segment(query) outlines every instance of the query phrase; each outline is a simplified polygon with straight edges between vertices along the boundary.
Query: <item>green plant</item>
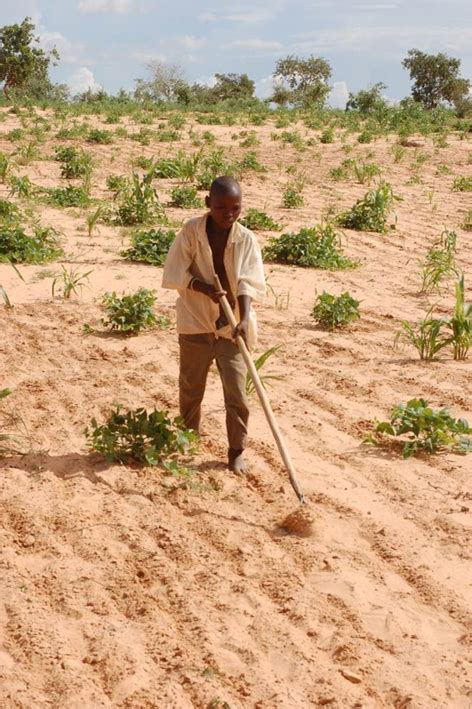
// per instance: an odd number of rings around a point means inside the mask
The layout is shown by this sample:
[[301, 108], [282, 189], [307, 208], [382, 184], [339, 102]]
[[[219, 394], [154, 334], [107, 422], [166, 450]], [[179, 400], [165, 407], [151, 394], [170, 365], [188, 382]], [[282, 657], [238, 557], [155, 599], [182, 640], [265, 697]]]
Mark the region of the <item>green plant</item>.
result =
[[87, 234], [89, 238], [91, 238], [93, 231], [97, 224], [102, 218], [106, 216], [108, 210], [105, 205], [101, 204], [92, 212], [86, 215]]
[[113, 141], [113, 135], [110, 131], [106, 130], [96, 129], [91, 129], [88, 133], [87, 137], [87, 141], [91, 143], [104, 144], [111, 144]]
[[330, 177], [335, 181], [343, 181], [348, 180], [352, 172], [355, 162], [353, 159], [345, 159], [340, 165], [331, 169], [329, 173]]
[[240, 147], [254, 147], [258, 145], [260, 141], [258, 140], [256, 132], [254, 130], [248, 131], [243, 130], [239, 135], [240, 141], [239, 143]]
[[137, 333], [142, 329], [154, 326], [157, 323], [153, 308], [156, 298], [153, 291], [141, 287], [136, 293], [128, 295], [124, 295], [120, 298], [115, 292], [103, 294], [102, 305], [105, 309], [108, 317], [101, 320], [105, 326], [109, 326], [111, 330], [131, 334]]
[[29, 236], [19, 221], [0, 223], [0, 262], [23, 263], [37, 264], [52, 261], [63, 255], [63, 251], [60, 247], [56, 232], [51, 228], [43, 227], [37, 224], [32, 226], [32, 232]]
[[270, 217], [266, 213], [254, 208], [249, 208], [243, 218], [238, 221], [247, 228], [253, 230], [271, 230], [273, 231], [280, 230], [281, 226]]
[[439, 237], [428, 250], [425, 260], [422, 265], [422, 281], [421, 292], [428, 293], [440, 290], [441, 283], [444, 279], [448, 279], [453, 276], [458, 277], [459, 271], [455, 259], [457, 236], [455, 232], [444, 230]]
[[357, 141], [362, 144], [366, 144], [371, 143], [374, 137], [372, 132], [371, 131], [366, 129], [361, 132], [357, 137]]
[[394, 158], [394, 162], [396, 163], [400, 162], [403, 158], [406, 152], [405, 147], [397, 143], [392, 146], [391, 150]]
[[297, 190], [296, 186], [292, 185], [288, 185], [284, 190], [282, 197], [282, 206], [288, 209], [297, 208], [303, 206], [305, 200], [302, 194]]
[[[277, 345], [270, 348], [260, 355], [254, 362], [257, 371], [259, 372], [269, 358], [280, 349], [282, 345]], [[281, 380], [283, 376], [272, 374], [265, 374], [258, 376], [264, 388], [265, 388], [267, 382], [275, 380]], [[245, 383], [246, 394], [249, 395], [255, 391], [255, 387], [249, 372], [246, 374], [246, 385]]]
[[152, 185], [153, 173], [152, 168], [141, 178], [137, 173], [133, 173], [131, 180], [127, 182], [127, 185], [117, 195], [119, 202], [116, 208], [116, 221], [125, 226], [148, 223], [157, 217], [164, 218], [164, 211], [156, 191]]
[[172, 419], [167, 411], [154, 410], [147, 412], [143, 407], [123, 412], [121, 405], [115, 405], [104, 424], [99, 425], [96, 419], [92, 418], [90, 425], [85, 431], [86, 438], [91, 449], [103, 455], [109, 462], [116, 461], [124, 462], [131, 460], [147, 465], [156, 466], [165, 459], [178, 454], [189, 453], [195, 445], [197, 438], [195, 432], [185, 428], [183, 421], [179, 418]]
[[21, 177], [13, 176], [9, 177], [10, 195], [17, 195], [21, 198], [28, 198], [32, 196], [34, 191], [34, 186], [27, 175]]
[[92, 167], [92, 159], [90, 155], [81, 150], [80, 151], [73, 147], [64, 147], [62, 146], [55, 149], [56, 159], [62, 163], [61, 168], [61, 176], [67, 179], [77, 178], [86, 176]]
[[56, 285], [61, 278], [62, 280], [62, 297], [69, 300], [72, 294], [78, 295], [78, 290], [83, 288], [85, 281], [92, 272], [92, 270], [82, 274], [78, 272], [78, 270], [71, 267], [68, 271], [63, 265], [61, 277], [56, 276], [53, 280], [51, 289], [52, 297], [54, 298], [56, 294]]
[[197, 208], [203, 206], [203, 202], [198, 196], [196, 188], [187, 184], [186, 186], [180, 186], [176, 187], [171, 190], [171, 202], [172, 206], [183, 208]]
[[286, 233], [277, 238], [273, 237], [269, 239], [267, 245], [263, 250], [263, 256], [265, 261], [331, 270], [354, 268], [357, 264], [344, 255], [340, 246], [342, 235], [337, 231], [332, 223], [318, 225], [311, 228], [303, 228], [297, 233]]
[[12, 166], [12, 161], [11, 156], [4, 153], [0, 151], [0, 179], [4, 184], [6, 181]]
[[423, 320], [413, 324], [408, 321], [402, 321], [402, 330], [400, 330], [395, 339], [395, 345], [404, 341], [414, 346], [418, 353], [421, 360], [429, 361], [433, 360], [440, 351], [450, 344], [452, 338], [444, 334], [446, 323], [444, 319], [440, 319], [432, 317], [432, 312], [433, 308], [430, 308]]
[[161, 129], [156, 132], [155, 136], [157, 141], [162, 142], [172, 142], [176, 141], [180, 139], [180, 134], [178, 131], [171, 129]]
[[118, 192], [126, 188], [128, 181], [126, 175], [109, 175], [106, 180], [106, 184], [108, 189], [114, 192]]
[[351, 209], [341, 213], [337, 219], [337, 223], [343, 227], [358, 230], [379, 232], [383, 233], [387, 232], [389, 228], [394, 228], [394, 224], [388, 224], [388, 218], [393, 208], [393, 203], [401, 198], [394, 194], [391, 186], [387, 183], [381, 183], [377, 189], [373, 189], [366, 193], [362, 199], [358, 200]]
[[458, 177], [454, 180], [452, 188], [453, 191], [458, 191], [463, 192], [468, 191], [472, 191], [472, 177], [468, 176], [464, 176], [462, 177]]
[[365, 183], [370, 184], [373, 178], [381, 174], [381, 168], [376, 164], [367, 162], [363, 161], [353, 161], [353, 165], [354, 173], [358, 182], [361, 184]]
[[452, 333], [451, 340], [455, 360], [463, 360], [467, 358], [468, 351], [472, 344], [472, 303], [465, 303], [465, 295], [464, 276], [462, 276], [456, 284], [455, 295], [456, 299], [454, 313], [452, 317], [448, 320], [447, 324]]
[[324, 129], [320, 136], [320, 143], [325, 144], [330, 144], [334, 142], [335, 136], [335, 132], [333, 127], [332, 126]]
[[88, 205], [90, 201], [89, 195], [87, 191], [83, 186], [68, 185], [63, 188], [45, 188], [46, 201], [53, 206], [64, 207], [83, 207]]
[[472, 433], [472, 429], [465, 419], [454, 419], [446, 408], [438, 409], [433, 409], [425, 399], [410, 399], [406, 404], [400, 404], [393, 407], [389, 421], [373, 421], [374, 431], [366, 438], [366, 442], [378, 445], [389, 445], [393, 442], [402, 446], [403, 457], [407, 458], [421, 452], [432, 454], [442, 450], [450, 450], [460, 453], [466, 453], [472, 451], [472, 441], [469, 437]]
[[338, 296], [330, 294], [325, 291], [317, 297], [311, 315], [322, 328], [332, 330], [345, 325], [360, 317], [358, 306], [359, 302], [350, 295], [347, 291]]
[[248, 151], [243, 157], [242, 159], [237, 162], [235, 166], [238, 173], [240, 174], [247, 170], [251, 170], [255, 172], [264, 172], [268, 169], [261, 163], [260, 163], [255, 152], [253, 151]]
[[161, 267], [164, 263], [169, 249], [176, 236], [175, 231], [170, 230], [156, 229], [158, 230], [140, 231], [134, 233], [131, 237], [131, 246], [127, 249], [121, 252], [121, 256], [128, 260], [147, 263]]

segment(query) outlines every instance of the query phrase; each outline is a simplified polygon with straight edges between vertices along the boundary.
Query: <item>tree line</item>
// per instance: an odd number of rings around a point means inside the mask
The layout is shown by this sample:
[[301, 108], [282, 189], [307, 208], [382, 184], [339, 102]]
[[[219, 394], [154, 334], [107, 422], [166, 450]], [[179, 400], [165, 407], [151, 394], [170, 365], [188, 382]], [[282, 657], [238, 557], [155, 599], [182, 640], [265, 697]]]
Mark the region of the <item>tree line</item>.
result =
[[[48, 52], [42, 49], [35, 34], [35, 26], [27, 16], [22, 23], [0, 27], [0, 80], [3, 84], [3, 92], [8, 101], [14, 98], [28, 98], [42, 100], [70, 100], [69, 89], [65, 84], [54, 84], [49, 77], [49, 67], [58, 63], [60, 57], [56, 47]], [[117, 96], [147, 102], [164, 102], [185, 105], [215, 105], [224, 102], [250, 104], [259, 102], [255, 95], [255, 82], [245, 73], [216, 73], [214, 86], [187, 82], [181, 65], [155, 61], [147, 65], [149, 75], [147, 79], [137, 79], [135, 90], [131, 94], [121, 90]], [[460, 76], [461, 60], [442, 53], [430, 54], [411, 48], [401, 65], [408, 70], [412, 84], [411, 98], [427, 109], [433, 109], [440, 105], [452, 106], [461, 117], [472, 113], [471, 81]], [[329, 82], [333, 71], [327, 60], [312, 55], [306, 58], [290, 55], [277, 61], [273, 72], [274, 82], [273, 94], [264, 102], [283, 107], [307, 108], [324, 105], [331, 88]], [[346, 109], [368, 114], [386, 103], [381, 92], [387, 88], [382, 81], [367, 89], [349, 94]], [[99, 100], [108, 96], [103, 90], [93, 94]], [[75, 99], [86, 100], [91, 98], [91, 92], [86, 92]]]

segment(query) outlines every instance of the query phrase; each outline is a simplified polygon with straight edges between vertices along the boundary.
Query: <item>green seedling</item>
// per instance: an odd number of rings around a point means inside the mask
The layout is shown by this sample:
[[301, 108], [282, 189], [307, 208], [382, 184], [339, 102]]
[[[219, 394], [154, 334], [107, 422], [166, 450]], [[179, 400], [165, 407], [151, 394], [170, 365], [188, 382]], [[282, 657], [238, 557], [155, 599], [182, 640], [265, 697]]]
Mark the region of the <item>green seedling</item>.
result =
[[394, 194], [391, 186], [387, 183], [381, 183], [378, 188], [367, 192], [363, 198], [357, 201], [351, 209], [341, 213], [336, 220], [338, 224], [342, 227], [363, 231], [370, 231], [384, 233], [390, 229], [395, 228], [395, 223], [389, 223], [389, 218], [392, 211], [394, 202], [402, 199]]
[[102, 319], [102, 323], [113, 331], [128, 334], [137, 334], [142, 329], [153, 327], [157, 324], [156, 317], [153, 310], [156, 298], [154, 292], [144, 288], [140, 288], [136, 293], [119, 297], [115, 292], [103, 294], [102, 305], [106, 311], [107, 317]]
[[172, 419], [167, 411], [155, 410], [148, 412], [143, 408], [124, 411], [120, 405], [115, 405], [104, 424], [99, 424], [95, 418], [91, 420], [90, 426], [84, 431], [89, 446], [92, 450], [101, 454], [110, 462], [118, 461], [125, 462], [132, 460], [145, 465], [155, 466], [162, 463], [178, 454], [190, 454], [195, 447], [198, 437], [196, 433], [186, 428], [180, 418]]
[[455, 293], [456, 299], [454, 313], [447, 324], [452, 333], [451, 340], [455, 360], [465, 360], [472, 345], [472, 303], [465, 303], [465, 294], [464, 277], [462, 276], [457, 283]]
[[249, 208], [243, 218], [239, 220], [242, 225], [251, 230], [264, 230], [277, 231], [281, 229], [281, 226], [264, 212], [254, 208]]
[[77, 297], [85, 284], [85, 281], [92, 272], [92, 270], [84, 273], [79, 273], [78, 270], [71, 267], [68, 271], [63, 265], [62, 268], [62, 272], [61, 276], [56, 276], [53, 280], [51, 289], [52, 297], [55, 298], [58, 284], [61, 280], [62, 296], [65, 299], [69, 299], [73, 293]]
[[141, 231], [135, 232], [131, 237], [131, 246], [127, 249], [121, 252], [121, 256], [130, 261], [141, 262], [159, 266], [163, 265], [170, 247], [175, 238], [176, 234], [174, 230], [170, 230], [156, 229], [158, 230]]
[[436, 318], [432, 316], [433, 307], [429, 309], [424, 319], [415, 324], [408, 321], [402, 321], [402, 328], [397, 334], [395, 340], [395, 346], [403, 342], [410, 344], [416, 349], [421, 360], [428, 361], [435, 359], [439, 352], [450, 344], [451, 340], [451, 336], [445, 334], [445, 329], [447, 324], [444, 319]]
[[421, 292], [426, 293], [439, 292], [443, 281], [454, 277], [458, 277], [460, 272], [455, 260], [457, 236], [455, 232], [444, 230], [440, 236], [432, 245], [428, 250], [426, 257], [422, 265], [422, 281]]
[[189, 209], [190, 208], [199, 208], [203, 206], [203, 201], [198, 196], [196, 188], [189, 185], [175, 187], [171, 191], [171, 206]]
[[342, 234], [337, 231], [332, 223], [318, 225], [311, 228], [303, 228], [297, 233], [286, 233], [277, 238], [273, 237], [269, 239], [267, 245], [263, 250], [264, 261], [330, 270], [340, 270], [354, 267], [358, 264], [343, 254], [341, 247]]
[[311, 315], [320, 327], [329, 330], [333, 330], [346, 325], [360, 317], [359, 308], [359, 301], [355, 300], [347, 291], [338, 296], [324, 292], [317, 297]]
[[404, 459], [420, 453], [434, 454], [446, 450], [464, 454], [472, 451], [472, 429], [465, 419], [454, 419], [446, 408], [438, 409], [433, 409], [425, 399], [411, 399], [405, 404], [400, 404], [393, 407], [389, 421], [373, 421], [374, 431], [366, 437], [365, 442], [382, 446], [396, 444], [401, 446]]
[[[279, 350], [282, 345], [276, 345], [267, 350], [257, 358], [254, 362], [257, 371], [259, 372], [269, 358]], [[266, 384], [271, 381], [277, 380], [281, 380], [283, 377], [279, 375], [271, 374], [264, 374], [259, 376], [262, 386], [266, 389]], [[251, 394], [255, 391], [255, 387], [249, 372], [246, 374], [246, 383], [245, 387], [247, 396]]]

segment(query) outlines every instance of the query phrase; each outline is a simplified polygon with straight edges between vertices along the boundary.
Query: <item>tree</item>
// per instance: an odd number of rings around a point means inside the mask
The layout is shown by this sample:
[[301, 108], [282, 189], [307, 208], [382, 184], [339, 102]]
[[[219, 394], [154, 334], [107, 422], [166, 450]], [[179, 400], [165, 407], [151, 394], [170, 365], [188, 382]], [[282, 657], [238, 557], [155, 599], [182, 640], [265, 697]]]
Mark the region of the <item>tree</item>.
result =
[[346, 105], [346, 111], [352, 110], [356, 110], [363, 114], [370, 114], [381, 108], [385, 107], [385, 101], [381, 95], [381, 91], [387, 88], [383, 82], [378, 82], [369, 89], [360, 90], [357, 94], [349, 93], [349, 98]]
[[431, 109], [436, 107], [442, 102], [456, 104], [466, 97], [470, 88], [470, 81], [460, 77], [459, 73], [461, 61], [441, 53], [435, 55], [427, 54], [416, 49], [410, 49], [406, 58], [402, 61], [402, 65], [409, 70], [410, 78], [413, 82], [412, 93], [413, 99], [423, 104], [424, 108]]
[[58, 60], [59, 55], [55, 47], [48, 53], [33, 43], [38, 42], [38, 38], [33, 35], [35, 26], [27, 16], [21, 24], [7, 25], [0, 28], [0, 79], [3, 83], [3, 92], [9, 100], [9, 89], [22, 89], [29, 82], [40, 84], [48, 81], [48, 69], [52, 58]]
[[184, 76], [184, 72], [180, 65], [176, 64], [169, 64], [159, 60], [154, 60], [146, 66], [151, 71], [152, 75], [150, 80], [137, 79], [134, 95], [137, 100], [168, 101], [177, 101], [179, 96], [187, 85]]
[[[278, 59], [273, 77], [280, 80], [289, 90], [290, 103], [306, 107], [313, 103], [324, 103], [330, 88], [327, 82], [332, 72], [329, 63], [322, 58], [309, 56], [306, 60], [291, 55], [283, 59]], [[286, 94], [282, 95], [279, 87], [274, 97], [280, 101], [282, 97], [286, 98]]]
[[216, 101], [222, 101], [231, 100], [238, 101], [250, 99], [254, 96], [255, 85], [254, 81], [250, 79], [246, 73], [242, 74], [233, 73], [225, 74], [221, 74], [215, 73], [216, 83], [212, 88], [211, 92]]

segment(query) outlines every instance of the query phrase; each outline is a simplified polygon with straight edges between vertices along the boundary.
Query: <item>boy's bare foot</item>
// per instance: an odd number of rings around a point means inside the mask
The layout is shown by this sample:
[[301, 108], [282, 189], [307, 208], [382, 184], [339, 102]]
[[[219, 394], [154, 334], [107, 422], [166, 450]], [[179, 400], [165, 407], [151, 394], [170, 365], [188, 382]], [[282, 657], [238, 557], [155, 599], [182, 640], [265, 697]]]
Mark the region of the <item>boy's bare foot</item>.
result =
[[231, 471], [238, 475], [241, 475], [247, 473], [247, 467], [243, 457], [243, 450], [231, 449], [231, 447], [228, 451], [228, 466]]

